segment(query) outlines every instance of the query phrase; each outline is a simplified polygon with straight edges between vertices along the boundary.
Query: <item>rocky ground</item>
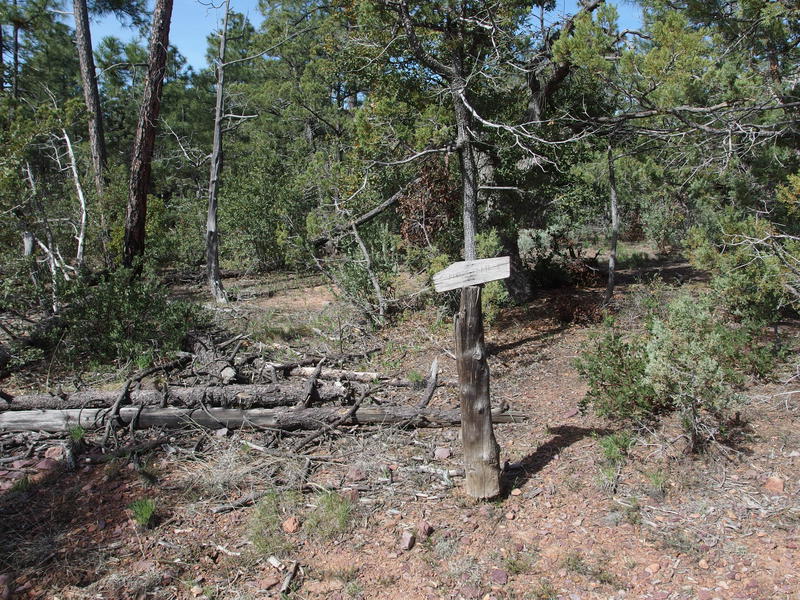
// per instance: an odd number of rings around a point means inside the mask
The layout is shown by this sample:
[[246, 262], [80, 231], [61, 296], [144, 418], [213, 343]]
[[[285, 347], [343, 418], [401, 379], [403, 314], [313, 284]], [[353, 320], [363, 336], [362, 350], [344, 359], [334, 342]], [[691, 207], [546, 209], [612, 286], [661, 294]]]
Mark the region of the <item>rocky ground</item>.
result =
[[[496, 426], [506, 486], [500, 499], [478, 504], [461, 493], [459, 432], [455, 429], [346, 428], [298, 454], [275, 450], [270, 432], [188, 430], [170, 433], [158, 448], [103, 461], [90, 451], [74, 470], [66, 468], [64, 437], [35, 434], [4, 434], [0, 475], [0, 598], [97, 599], [423, 598], [506, 599], [800, 599], [800, 390], [788, 365], [777, 381], [751, 386], [739, 415], [746, 425], [736, 447], [718, 447], [701, 456], [689, 457], [675, 422], [639, 435], [624, 460], [610, 472], [597, 439], [616, 430], [614, 425], [577, 411], [585, 389], [572, 364], [591, 326], [564, 322], [564, 312], [581, 317], [600, 290], [547, 294], [528, 305], [508, 310], [487, 331], [494, 401], [528, 414], [527, 422]], [[425, 375], [433, 358], [439, 358], [442, 378], [455, 378], [450, 324], [433, 309], [415, 313], [373, 335], [338, 308], [335, 298], [315, 281], [264, 282], [254, 279], [229, 282], [240, 297], [221, 316], [288, 356], [303, 353], [310, 343], [323, 352], [380, 347], [381, 351], [350, 366], [411, 378]], [[258, 504], [216, 513], [219, 505], [272, 489]], [[440, 387], [430, 406], [457, 407], [455, 388]], [[386, 395], [385, 402], [417, 403], [421, 390]], [[14, 391], [43, 385], [32, 375], [13, 380]], [[158, 432], [137, 432], [137, 442], [158, 437]], [[89, 433], [84, 442], [90, 446], [101, 436]], [[626, 285], [621, 294], [635, 295], [635, 286]], [[143, 525], [149, 505], [154, 515]]]

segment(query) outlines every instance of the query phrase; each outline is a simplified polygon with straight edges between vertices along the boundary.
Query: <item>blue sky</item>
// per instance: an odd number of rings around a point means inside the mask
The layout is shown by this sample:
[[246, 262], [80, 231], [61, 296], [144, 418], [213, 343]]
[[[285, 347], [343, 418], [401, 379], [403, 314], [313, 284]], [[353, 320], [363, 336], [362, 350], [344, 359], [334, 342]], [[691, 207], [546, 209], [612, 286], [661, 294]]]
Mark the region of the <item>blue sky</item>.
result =
[[[174, 0], [173, 15], [170, 34], [171, 43], [176, 46], [187, 59], [188, 63], [196, 69], [200, 69], [206, 66], [205, 54], [207, 45], [207, 35], [220, 25], [221, 11], [208, 2], [201, 3], [197, 0]], [[93, 20], [91, 26], [94, 46], [105, 36], [116, 36], [126, 41], [137, 38], [138, 32], [121, 26], [114, 16], [109, 16], [101, 19]], [[620, 14], [620, 28], [636, 28], [641, 21], [640, 10], [634, 3], [623, 0], [609, 2], [616, 5]], [[232, 9], [246, 14], [257, 27], [262, 18], [258, 8], [258, 0], [231, 0]], [[556, 15], [574, 11], [576, 0], [558, 0]], [[222, 4], [217, 0], [216, 5]]]

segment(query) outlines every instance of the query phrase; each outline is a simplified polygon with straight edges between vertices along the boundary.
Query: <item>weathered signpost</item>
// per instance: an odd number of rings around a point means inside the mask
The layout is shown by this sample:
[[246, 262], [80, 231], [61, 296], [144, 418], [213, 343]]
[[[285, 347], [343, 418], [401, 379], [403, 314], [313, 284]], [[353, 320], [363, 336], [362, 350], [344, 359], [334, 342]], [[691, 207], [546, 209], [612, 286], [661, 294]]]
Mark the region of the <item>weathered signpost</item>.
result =
[[456, 262], [434, 276], [434, 286], [437, 293], [461, 288], [460, 310], [455, 318], [455, 339], [461, 413], [461, 421], [467, 494], [475, 498], [492, 498], [500, 493], [499, 449], [494, 436], [491, 413], [490, 376], [485, 350], [481, 302], [482, 284], [510, 277], [510, 257], [486, 259]]

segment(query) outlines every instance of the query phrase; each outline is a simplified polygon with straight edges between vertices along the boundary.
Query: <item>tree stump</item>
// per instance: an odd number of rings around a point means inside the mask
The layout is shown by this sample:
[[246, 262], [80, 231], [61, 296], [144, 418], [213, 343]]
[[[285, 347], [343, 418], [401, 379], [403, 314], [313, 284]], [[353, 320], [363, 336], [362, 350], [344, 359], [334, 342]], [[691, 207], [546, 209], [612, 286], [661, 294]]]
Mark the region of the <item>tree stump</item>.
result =
[[481, 303], [481, 286], [462, 287], [460, 309], [455, 319], [456, 352], [462, 420], [461, 424], [467, 494], [474, 498], [485, 499], [497, 496], [500, 491], [499, 449], [493, 432], [490, 393], [490, 374], [486, 358]]

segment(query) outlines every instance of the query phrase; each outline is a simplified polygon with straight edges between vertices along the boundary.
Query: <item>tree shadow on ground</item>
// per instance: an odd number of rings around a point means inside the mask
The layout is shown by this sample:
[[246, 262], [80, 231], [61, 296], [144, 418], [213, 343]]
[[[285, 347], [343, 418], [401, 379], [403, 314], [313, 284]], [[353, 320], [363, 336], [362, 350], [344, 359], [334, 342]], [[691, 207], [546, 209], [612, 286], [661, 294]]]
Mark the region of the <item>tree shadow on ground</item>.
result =
[[514, 349], [529, 343], [536, 342], [545, 341], [559, 333], [567, 329], [567, 325], [563, 324], [550, 328], [535, 335], [529, 336], [503, 344], [497, 344], [490, 342], [486, 343], [487, 356], [495, 356], [507, 351]]
[[512, 488], [521, 488], [566, 448], [586, 437], [594, 435], [600, 436], [609, 434], [611, 430], [601, 428], [583, 427], [568, 425], [563, 425], [549, 429], [549, 433], [553, 434], [552, 438], [538, 447], [535, 452], [528, 455], [516, 463], [506, 464], [501, 476], [501, 499], [507, 498]]
[[62, 466], [31, 482], [0, 494], [0, 571], [11, 575], [12, 580], [22, 576], [25, 582], [17, 597], [25, 597], [26, 592], [35, 595], [45, 580], [50, 584], [85, 586], [102, 576], [105, 547], [129, 535], [129, 520], [126, 508], [132, 497], [130, 485], [135, 476], [126, 470], [112, 475], [104, 467], [85, 468], [70, 472]]

